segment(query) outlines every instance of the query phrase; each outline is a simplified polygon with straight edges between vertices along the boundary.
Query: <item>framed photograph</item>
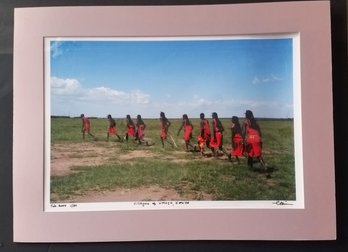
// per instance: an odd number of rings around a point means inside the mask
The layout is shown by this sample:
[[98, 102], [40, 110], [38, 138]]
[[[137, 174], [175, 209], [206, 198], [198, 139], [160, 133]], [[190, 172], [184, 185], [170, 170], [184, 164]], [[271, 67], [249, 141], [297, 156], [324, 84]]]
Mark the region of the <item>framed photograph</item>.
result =
[[[45, 179], [46, 211], [112, 210], [185, 208], [232, 208], [236, 207], [277, 208], [279, 202], [291, 208], [303, 207], [302, 154], [297, 146], [301, 146], [301, 138], [294, 140], [294, 135], [300, 135], [300, 109], [298, 91], [293, 94], [293, 90], [299, 90], [299, 38], [297, 34], [276, 35], [179, 37], [95, 38], [45, 38], [45, 104], [46, 112]], [[263, 129], [260, 134], [271, 134], [262, 141], [264, 153], [253, 155], [244, 123], [247, 110], [262, 117], [257, 123]], [[220, 132], [215, 132], [214, 119], [206, 119], [215, 112], [221, 124], [221, 144], [214, 143]], [[266, 141], [271, 137], [283, 144]], [[169, 129], [162, 130], [165, 119]], [[80, 77], [72, 78], [78, 70]], [[87, 78], [93, 82], [82, 83]], [[100, 85], [102, 78], [107, 85]]]
[[16, 242], [90, 242], [168, 240], [328, 240], [336, 238], [333, 146], [331, 58], [329, 2], [297, 2], [288, 3], [235, 4], [231, 5], [74, 7], [19, 8], [15, 10], [14, 59], [14, 145], [13, 163], [14, 219], [14, 238]]

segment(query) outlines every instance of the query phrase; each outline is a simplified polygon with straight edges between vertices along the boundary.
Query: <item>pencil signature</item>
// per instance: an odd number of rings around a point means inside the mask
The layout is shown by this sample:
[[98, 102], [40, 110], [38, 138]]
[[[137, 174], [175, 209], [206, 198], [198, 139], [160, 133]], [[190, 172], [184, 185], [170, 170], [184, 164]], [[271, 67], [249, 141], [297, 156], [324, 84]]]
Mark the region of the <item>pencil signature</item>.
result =
[[278, 201], [272, 203], [279, 206], [290, 205], [294, 205], [291, 203], [286, 202], [288, 201], [282, 201], [278, 200]]

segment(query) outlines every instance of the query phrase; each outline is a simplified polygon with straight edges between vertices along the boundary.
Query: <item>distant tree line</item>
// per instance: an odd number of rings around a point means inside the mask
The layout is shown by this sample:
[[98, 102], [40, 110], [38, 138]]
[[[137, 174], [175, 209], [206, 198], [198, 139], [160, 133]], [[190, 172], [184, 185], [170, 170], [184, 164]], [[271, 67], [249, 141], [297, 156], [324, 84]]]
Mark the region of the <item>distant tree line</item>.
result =
[[[290, 121], [294, 119], [292, 118], [273, 118], [259, 117], [254, 119], [265, 121], [280, 121], [278, 120], [286, 121]], [[51, 118], [70, 118], [79, 119], [82, 117], [78, 116], [74, 116], [74, 117], [67, 116], [51, 115]], [[87, 117], [90, 119], [99, 119], [102, 117]], [[229, 118], [221, 117], [220, 119], [231, 119]], [[117, 119], [123, 119], [121, 118], [114, 118]], [[170, 118], [173, 119], [178, 119], [176, 118]], [[157, 119], [155, 118], [150, 118], [153, 119]], [[196, 118], [191, 118], [194, 119]], [[144, 119], [146, 119], [145, 117]]]

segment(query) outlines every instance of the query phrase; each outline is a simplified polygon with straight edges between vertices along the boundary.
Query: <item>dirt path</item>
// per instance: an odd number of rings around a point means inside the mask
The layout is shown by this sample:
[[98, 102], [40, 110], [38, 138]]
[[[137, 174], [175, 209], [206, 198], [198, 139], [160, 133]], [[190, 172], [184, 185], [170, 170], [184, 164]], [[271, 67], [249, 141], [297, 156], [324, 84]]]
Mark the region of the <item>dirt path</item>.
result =
[[[135, 158], [158, 158], [155, 154], [148, 150], [132, 150], [132, 152], [125, 154], [118, 153], [119, 149], [115, 145], [115, 143], [106, 143], [102, 145], [92, 142], [84, 142], [86, 143], [66, 144], [54, 144], [51, 148], [51, 176], [64, 176], [74, 173], [73, 166], [95, 166], [110, 163], [112, 159], [115, 162], [115, 157], [121, 161], [130, 161]], [[176, 190], [163, 188], [154, 185], [152, 186], [128, 189], [126, 188], [120, 188], [112, 191], [88, 192], [84, 195], [71, 197], [69, 200], [64, 200], [64, 202], [105, 202], [140, 201], [169, 201], [194, 199], [205, 200], [211, 200], [213, 196], [206, 194], [196, 195], [192, 194], [184, 196], [179, 194]], [[52, 201], [60, 201], [57, 195], [51, 195]], [[170, 158], [170, 161], [177, 162], [184, 162], [185, 160]], [[185, 152], [177, 152], [182, 155]]]
[[75, 166], [91, 166], [100, 165], [106, 162], [112, 154], [112, 148], [106, 148], [102, 147], [90, 142], [85, 143], [73, 144], [58, 144], [52, 145], [51, 150], [51, 176], [63, 176], [72, 173], [72, 168]]
[[172, 189], [168, 189], [162, 188], [158, 186], [150, 186], [148, 187], [144, 187], [131, 189], [121, 188], [112, 191], [96, 192], [90, 192], [85, 195], [81, 196], [77, 196], [65, 201], [71, 203], [90, 203], [113, 202], [122, 202], [145, 201], [176, 201], [197, 199], [198, 200], [213, 200], [212, 196], [208, 194], [196, 195], [195, 196], [191, 195], [182, 196], [176, 191]]
[[166, 189], [156, 186], [149, 187], [144, 187], [132, 189], [128, 189], [122, 188], [111, 191], [101, 192], [96, 192], [88, 193], [87, 195], [75, 197], [69, 200], [69, 202], [76, 202], [80, 203], [93, 202], [115, 202], [138, 201], [148, 201], [181, 200], [185, 200], [174, 190]]
[[64, 144], [56, 144], [52, 145], [51, 150], [51, 176], [63, 176], [71, 174], [73, 172], [72, 168], [75, 166], [95, 166], [110, 163], [110, 159], [117, 157], [121, 161], [128, 161], [135, 158], [153, 158], [156, 156], [149, 151], [143, 150], [132, 150], [132, 152], [125, 154], [121, 154], [117, 153], [118, 149], [115, 147], [115, 143], [110, 142], [103, 145], [99, 145], [93, 142], [84, 142], [86, 143]]

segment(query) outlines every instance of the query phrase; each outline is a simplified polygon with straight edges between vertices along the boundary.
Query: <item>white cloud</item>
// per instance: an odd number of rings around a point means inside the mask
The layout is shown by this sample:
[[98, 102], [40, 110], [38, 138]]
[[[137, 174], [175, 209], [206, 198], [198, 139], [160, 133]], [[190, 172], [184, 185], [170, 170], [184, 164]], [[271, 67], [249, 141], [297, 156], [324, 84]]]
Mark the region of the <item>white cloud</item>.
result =
[[140, 90], [132, 90], [128, 92], [116, 90], [108, 87], [101, 86], [101, 87], [92, 88], [84, 90], [84, 95], [78, 98], [81, 100], [92, 101], [108, 102], [114, 104], [146, 104], [150, 102], [150, 95], [144, 93]]
[[144, 93], [140, 90], [136, 89], [138, 90], [132, 90], [130, 93], [130, 99], [131, 103], [142, 104], [148, 104], [150, 101], [150, 95]]
[[78, 80], [74, 79], [68, 79], [70, 78], [65, 79], [55, 78], [57, 77], [52, 77], [51, 80], [51, 90], [53, 95], [68, 95], [75, 94], [79, 91], [81, 90], [81, 85]]
[[266, 83], [277, 82], [282, 80], [281, 78], [273, 74], [270, 75], [265, 77], [257, 77], [256, 75], [252, 81], [252, 84], [261, 84]]
[[102, 86], [93, 88], [89, 88], [83, 87], [81, 83], [76, 79], [69, 79], [71, 78], [64, 79], [53, 77], [51, 79], [51, 91], [52, 95], [58, 97], [62, 98], [66, 97], [72, 100], [88, 102], [93, 102], [103, 104], [148, 104], [150, 101], [150, 95], [147, 94], [138, 89], [127, 92], [114, 89], [107, 87]]
[[175, 99], [167, 99], [164, 102], [152, 101], [151, 96], [139, 89], [128, 91], [114, 89], [106, 86], [102, 86], [90, 88], [85, 87], [76, 79], [62, 79], [55, 77], [51, 77], [52, 99], [52, 114], [76, 116], [82, 113], [92, 114], [96, 116], [104, 116], [109, 113], [116, 117], [123, 117], [127, 114], [135, 115], [142, 114], [144, 118], [158, 118], [160, 111], [164, 111], [168, 117], [175, 118], [181, 117], [184, 114], [188, 114], [190, 118], [198, 118], [200, 113], [204, 112], [207, 118], [211, 117], [211, 112], [217, 112], [220, 117], [230, 118], [235, 115], [243, 117], [246, 110], [249, 109], [253, 111], [256, 117], [267, 117], [284, 118], [293, 116], [293, 105], [280, 102], [270, 101], [265, 101], [245, 100], [229, 98], [214, 99], [210, 97], [196, 94], [192, 94], [191, 99], [181, 99], [181, 97], [175, 97]]

